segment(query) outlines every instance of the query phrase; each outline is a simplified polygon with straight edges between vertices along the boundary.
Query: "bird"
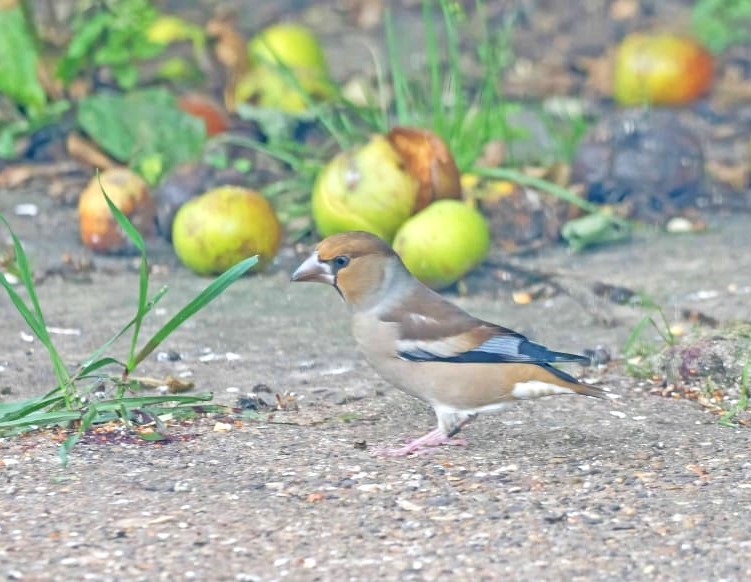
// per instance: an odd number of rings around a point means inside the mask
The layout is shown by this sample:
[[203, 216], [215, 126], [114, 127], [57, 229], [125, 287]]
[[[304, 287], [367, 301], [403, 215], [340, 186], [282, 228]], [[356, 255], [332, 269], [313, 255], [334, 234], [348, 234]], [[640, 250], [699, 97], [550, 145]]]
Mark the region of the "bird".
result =
[[564, 394], [578, 394], [596, 398], [609, 398], [608, 393], [601, 387], [585, 383], [553, 365], [563, 363], [590, 364], [586, 356], [553, 351], [510, 329], [474, 317], [413, 277], [397, 254], [385, 241], [367, 232], [351, 231], [332, 235], [322, 240], [292, 275], [291, 282], [316, 282], [332, 286], [350, 309], [352, 320], [352, 332], [358, 348], [380, 376], [401, 390], [428, 403], [435, 410], [438, 426], [427, 434], [398, 447], [378, 449], [379, 453], [390, 456], [402, 456], [430, 451], [441, 445], [467, 445], [466, 440], [454, 438], [466, 425], [480, 414], [504, 410], [512, 401]]

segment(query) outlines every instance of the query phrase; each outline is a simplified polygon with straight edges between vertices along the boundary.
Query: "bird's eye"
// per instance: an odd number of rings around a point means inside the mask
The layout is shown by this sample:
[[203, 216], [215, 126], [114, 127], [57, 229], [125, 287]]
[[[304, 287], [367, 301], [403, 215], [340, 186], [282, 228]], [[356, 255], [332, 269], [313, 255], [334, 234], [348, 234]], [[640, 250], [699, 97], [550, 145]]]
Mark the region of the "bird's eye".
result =
[[336, 268], [339, 269], [346, 267], [349, 263], [350, 260], [349, 257], [343, 256], [338, 256], [334, 258], [333, 262]]

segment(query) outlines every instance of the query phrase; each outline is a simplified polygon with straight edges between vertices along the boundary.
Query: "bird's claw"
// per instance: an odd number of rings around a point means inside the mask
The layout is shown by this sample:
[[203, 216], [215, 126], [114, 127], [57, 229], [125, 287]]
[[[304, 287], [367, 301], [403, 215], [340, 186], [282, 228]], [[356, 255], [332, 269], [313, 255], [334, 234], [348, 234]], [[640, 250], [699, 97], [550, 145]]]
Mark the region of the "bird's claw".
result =
[[375, 447], [370, 451], [377, 456], [388, 456], [392, 457], [401, 456], [405, 456], [413, 454], [428, 454], [436, 451], [437, 447], [442, 446], [468, 446], [468, 441], [464, 439], [450, 437], [438, 429], [424, 436], [409, 442], [403, 446], [394, 448], [384, 447]]

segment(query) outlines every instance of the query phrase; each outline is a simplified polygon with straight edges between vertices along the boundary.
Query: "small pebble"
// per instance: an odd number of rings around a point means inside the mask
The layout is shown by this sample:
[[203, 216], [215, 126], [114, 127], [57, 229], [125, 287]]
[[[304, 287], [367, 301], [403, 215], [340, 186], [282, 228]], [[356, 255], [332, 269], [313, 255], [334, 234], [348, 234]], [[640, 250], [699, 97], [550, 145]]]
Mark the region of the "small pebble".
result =
[[39, 210], [37, 205], [32, 203], [23, 203], [15, 206], [14, 212], [16, 216], [34, 217], [38, 215]]
[[667, 222], [666, 227], [666, 231], [673, 234], [682, 234], [689, 233], [694, 231], [694, 226], [692, 222], [688, 219], [683, 217], [674, 217]]
[[47, 327], [47, 331], [51, 334], [73, 336], [81, 336], [81, 330], [76, 328]]
[[624, 413], [620, 411], [609, 411], [610, 415], [622, 419], [626, 418], [627, 415]]

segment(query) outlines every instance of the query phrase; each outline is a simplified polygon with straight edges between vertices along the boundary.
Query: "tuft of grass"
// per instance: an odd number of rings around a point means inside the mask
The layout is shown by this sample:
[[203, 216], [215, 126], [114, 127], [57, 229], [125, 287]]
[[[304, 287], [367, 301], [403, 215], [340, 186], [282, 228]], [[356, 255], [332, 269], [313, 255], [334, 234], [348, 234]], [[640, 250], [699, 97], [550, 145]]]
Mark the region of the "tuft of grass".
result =
[[748, 362], [743, 369], [741, 377], [740, 397], [737, 403], [730, 407], [725, 414], [723, 414], [719, 421], [720, 425], [733, 428], [738, 428], [738, 423], [734, 421], [736, 416], [746, 411], [749, 407], [749, 400], [751, 377], [751, 362]]
[[[670, 325], [661, 306], [644, 296], [640, 296], [637, 304], [651, 312], [644, 315], [631, 331], [623, 347], [623, 352], [626, 357], [626, 370], [632, 376], [640, 378], [650, 378], [657, 372], [653, 367], [652, 357], [661, 352], [667, 347], [676, 346], [677, 339], [671, 330]], [[651, 327], [656, 331], [659, 337], [659, 341], [644, 341], [644, 332]], [[628, 361], [636, 358], [640, 359], [636, 364]]]
[[[466, 64], [462, 59], [462, 40], [461, 27], [468, 19], [460, 3], [450, 0], [422, 0], [422, 19], [425, 36], [424, 52], [426, 61], [427, 79], [410, 80], [402, 65], [401, 57], [405, 52], [396, 33], [390, 11], [386, 12], [384, 23], [390, 78], [394, 96], [394, 114], [383, 113], [382, 125], [388, 127], [395, 125], [410, 125], [432, 130], [446, 142], [460, 170], [468, 171], [481, 154], [486, 144], [493, 140], [508, 141], [513, 132], [506, 119], [506, 108], [510, 105], [504, 97], [500, 80], [503, 70], [511, 61], [511, 34], [516, 21], [513, 15], [506, 19], [501, 27], [492, 32], [487, 25], [487, 13], [485, 0], [475, 0], [476, 19], [479, 25], [479, 38], [473, 39], [479, 70], [479, 79], [470, 79], [466, 72]], [[440, 23], [440, 32], [435, 24]]]
[[[77, 428], [61, 445], [59, 451], [62, 464], [67, 464], [69, 453], [79, 439], [93, 424], [119, 420], [127, 424], [146, 418], [155, 424], [156, 430], [143, 436], [150, 441], [165, 438], [166, 428], [159, 418], [166, 414], [180, 414], [187, 408], [212, 399], [212, 394], [145, 396], [141, 394], [138, 382], [130, 377], [140, 364], [179, 326], [206, 306], [258, 262], [257, 256], [249, 257], [227, 270], [179, 311], [139, 348], [139, 338], [143, 320], [168, 291], [164, 286], [149, 298], [149, 270], [145, 241], [128, 219], [112, 202], [102, 188], [107, 203], [118, 224], [140, 253], [139, 290], [135, 316], [71, 372], [66, 365], [51, 339], [37, 295], [29, 262], [22, 245], [4, 216], [0, 213], [0, 221], [10, 232], [15, 256], [14, 269], [29, 299], [24, 299], [0, 272], [0, 284], [21, 316], [49, 354], [56, 381], [55, 387], [42, 396], [18, 402], [0, 404], [0, 436], [13, 435], [32, 430], [59, 426]], [[111, 347], [127, 333], [131, 334], [126, 358], [122, 359], [108, 355]], [[114, 387], [114, 397], [100, 398], [98, 390], [103, 384]]]
[[[385, 133], [394, 125], [408, 125], [432, 130], [444, 140], [453, 154], [460, 170], [468, 171], [489, 141], [496, 139], [507, 140], [512, 131], [506, 124], [504, 101], [499, 80], [503, 69], [510, 61], [509, 50], [513, 19], [492, 34], [488, 28], [484, 0], [476, 0], [475, 6], [480, 27], [480, 38], [475, 44], [482, 77], [476, 81], [468, 78], [461, 57], [462, 37], [460, 28], [467, 18], [459, 3], [451, 0], [422, 0], [422, 17], [425, 39], [424, 51], [428, 70], [427, 78], [412, 80], [402, 65], [403, 47], [396, 32], [391, 11], [387, 9], [384, 21], [387, 72], [376, 59], [379, 95], [385, 95], [387, 82], [393, 89], [393, 108], [387, 108], [383, 99], [365, 106], [354, 104], [339, 92], [331, 102], [317, 102], [300, 84], [292, 70], [279, 63], [274, 64], [290, 84], [305, 97], [308, 107], [306, 114], [285, 124], [277, 114], [242, 105], [237, 110], [241, 116], [259, 121], [267, 131], [267, 142], [231, 138], [236, 145], [243, 145], [276, 159], [289, 166], [295, 179], [273, 185], [266, 194], [273, 197], [281, 193], [292, 194], [302, 213], [308, 210], [309, 196], [315, 177], [336, 149], [345, 150], [364, 142], [371, 133]], [[301, 144], [295, 140], [294, 129], [297, 121], [313, 123], [323, 130], [328, 144]]]
[[[255, 150], [280, 161], [290, 169], [290, 178], [280, 180], [264, 188], [264, 195], [276, 199], [276, 206], [286, 214], [280, 218], [286, 222], [310, 213], [310, 194], [316, 177], [337, 149], [345, 150], [365, 142], [371, 133], [384, 133], [396, 125], [417, 127], [433, 131], [443, 139], [452, 153], [460, 171], [491, 178], [508, 180], [539, 189], [580, 207], [589, 213], [601, 211], [598, 206], [587, 202], [566, 189], [543, 179], [531, 177], [518, 170], [495, 168], [481, 168], [474, 166], [489, 142], [499, 141], [508, 145], [522, 136], [521, 129], [510, 124], [507, 117], [522, 106], [505, 98], [501, 82], [503, 71], [512, 61], [511, 38], [517, 19], [516, 11], [510, 10], [501, 25], [491, 29], [488, 24], [486, 0], [474, 0], [475, 34], [469, 43], [463, 33], [469, 18], [462, 5], [454, 0], [422, 0], [424, 75], [413, 79], [402, 63], [406, 49], [396, 29], [391, 9], [387, 9], [384, 18], [386, 62], [381, 64], [374, 56], [379, 98], [365, 106], [353, 104], [335, 86], [336, 96], [331, 102], [319, 102], [302, 87], [293, 71], [279, 62], [271, 63], [305, 99], [308, 109], [304, 115], [292, 118], [284, 114], [242, 105], [237, 108], [240, 116], [258, 121], [265, 128], [266, 142], [226, 136], [220, 139]], [[570, 160], [576, 143], [587, 127], [585, 119], [575, 116], [563, 122], [541, 112], [541, 118], [560, 139], [561, 157]], [[323, 131], [325, 143], [304, 144], [295, 139], [295, 129], [300, 122], [315, 125]], [[468, 74], [466, 60], [470, 55], [478, 66], [475, 75]], [[389, 107], [386, 103], [387, 84], [391, 89], [394, 103]], [[626, 228], [625, 222], [609, 216], [607, 220]], [[472, 45], [474, 54], [466, 55], [466, 45]]]

